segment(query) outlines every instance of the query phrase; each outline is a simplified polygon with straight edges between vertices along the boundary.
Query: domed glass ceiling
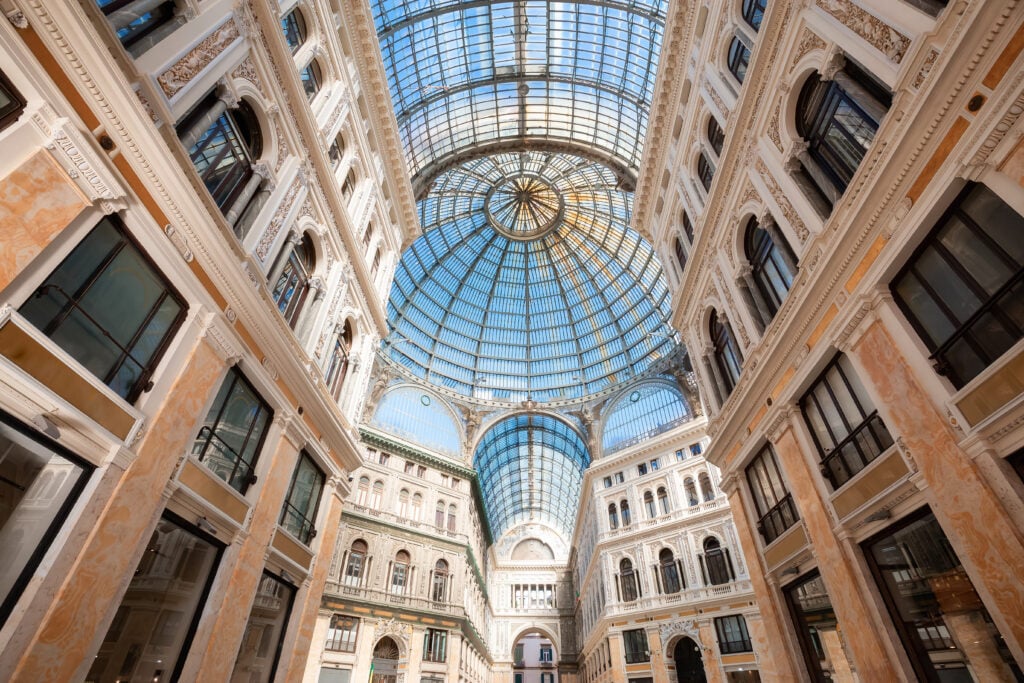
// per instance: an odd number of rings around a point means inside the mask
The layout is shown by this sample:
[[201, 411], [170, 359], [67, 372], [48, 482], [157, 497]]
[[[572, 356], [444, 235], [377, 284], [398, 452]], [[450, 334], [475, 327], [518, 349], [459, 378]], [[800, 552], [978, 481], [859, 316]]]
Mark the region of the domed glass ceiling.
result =
[[390, 338], [390, 355], [420, 377], [465, 395], [506, 400], [573, 398], [592, 394], [635, 376], [672, 349], [673, 341], [661, 331], [669, 314], [670, 300], [660, 267], [649, 244], [628, 227], [631, 194], [617, 189], [614, 174], [600, 163], [565, 153], [524, 152], [496, 154], [468, 161], [436, 178], [429, 195], [418, 204], [425, 233], [405, 252], [396, 273], [389, 303], [389, 319], [395, 331]]

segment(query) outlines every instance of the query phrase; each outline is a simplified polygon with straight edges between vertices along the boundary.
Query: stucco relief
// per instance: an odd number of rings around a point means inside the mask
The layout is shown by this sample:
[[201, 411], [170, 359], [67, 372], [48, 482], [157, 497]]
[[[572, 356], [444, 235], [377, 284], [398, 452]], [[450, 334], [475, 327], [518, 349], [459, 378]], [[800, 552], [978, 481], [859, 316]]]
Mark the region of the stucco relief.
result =
[[802, 31], [790, 65], [791, 69], [812, 51], [824, 49], [826, 46], [826, 41], [814, 32], [805, 26]]
[[802, 244], [809, 238], [809, 231], [769, 170], [763, 160], [759, 158], [756, 163], [756, 169], [768, 188], [773, 198], [779, 207], [784, 217], [796, 233]]
[[266, 92], [264, 89], [263, 84], [251, 56], [247, 56], [231, 73], [232, 78], [249, 81], [261, 93], [265, 96]]
[[157, 79], [165, 95], [170, 98], [182, 89], [198, 74], [205, 68], [233, 42], [241, 37], [238, 26], [234, 21], [228, 20], [208, 36], [170, 68], [162, 73]]
[[303, 186], [297, 176], [293, 181], [279, 205], [265, 232], [257, 246], [255, 252], [260, 261], [265, 261], [271, 247], [284, 222], [285, 217], [292, 207], [299, 191]]
[[896, 30], [878, 18], [862, 9], [848, 0], [818, 0], [817, 5], [826, 12], [837, 19], [871, 45], [884, 54], [895, 63], [899, 64], [904, 56], [911, 42], [909, 38]]

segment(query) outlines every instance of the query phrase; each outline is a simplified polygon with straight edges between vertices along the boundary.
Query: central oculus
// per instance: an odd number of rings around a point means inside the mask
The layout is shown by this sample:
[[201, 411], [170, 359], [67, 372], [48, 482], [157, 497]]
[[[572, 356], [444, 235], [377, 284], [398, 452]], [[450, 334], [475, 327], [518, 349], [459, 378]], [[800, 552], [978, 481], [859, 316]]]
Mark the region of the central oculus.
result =
[[517, 240], [533, 240], [548, 234], [561, 223], [564, 213], [564, 200], [560, 192], [544, 179], [533, 175], [524, 174], [507, 179], [491, 188], [485, 196], [485, 209], [488, 222], [493, 228], [509, 238]]

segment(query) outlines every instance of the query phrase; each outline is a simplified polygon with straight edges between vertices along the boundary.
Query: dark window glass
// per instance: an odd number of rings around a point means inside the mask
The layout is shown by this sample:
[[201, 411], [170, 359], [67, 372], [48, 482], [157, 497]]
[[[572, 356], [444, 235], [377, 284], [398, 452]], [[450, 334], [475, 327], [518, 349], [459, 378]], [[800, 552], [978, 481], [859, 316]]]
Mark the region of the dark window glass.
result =
[[741, 371], [742, 358], [731, 331], [728, 325], [720, 321], [717, 312], [713, 310], [710, 321], [710, 333], [713, 345], [714, 359], [724, 382], [727, 393], [731, 393], [739, 379]]
[[699, 501], [696, 490], [695, 484], [691, 477], [684, 480], [684, 488], [687, 498], [688, 505], [691, 507], [698, 505]]
[[698, 171], [698, 176], [705, 190], [709, 190], [714, 176], [714, 168], [705, 155], [701, 153], [698, 159], [697, 169]]
[[361, 582], [367, 559], [368, 546], [363, 540], [355, 540], [352, 545], [346, 563], [344, 574], [343, 581], [346, 586], [359, 586]]
[[298, 9], [293, 9], [281, 19], [282, 30], [287, 44], [294, 55], [305, 41], [307, 36], [306, 27], [303, 15]]
[[152, 41], [143, 41], [142, 39], [153, 34], [160, 27], [174, 20], [175, 3], [173, 0], [140, 2], [136, 0], [97, 0], [97, 4], [115, 31], [121, 44], [136, 56], [145, 50], [143, 46], [151, 46]]
[[678, 265], [681, 272], [685, 270], [687, 260], [687, 256], [682, 244], [678, 238], [674, 238], [674, 250]]
[[620, 504], [620, 510], [623, 527], [629, 527], [631, 523], [631, 517], [629, 504], [626, 500], [622, 500]]
[[765, 444], [746, 469], [746, 477], [759, 519], [757, 526], [766, 543], [770, 543], [799, 520], [799, 516], [780, 472], [774, 452], [770, 444]]
[[663, 589], [666, 594], [672, 594], [680, 592], [683, 588], [683, 584], [681, 568], [679, 561], [675, 559], [671, 550], [666, 548], [659, 553], [659, 564]]
[[327, 650], [350, 653], [355, 652], [359, 623], [359, 618], [334, 613], [331, 618], [325, 645]]
[[660, 486], [657, 491], [657, 495], [662, 515], [670, 513], [670, 504], [666, 489]]
[[775, 244], [767, 231], [760, 227], [755, 219], [751, 219], [747, 227], [745, 237], [745, 246], [746, 256], [752, 268], [752, 276], [757, 287], [769, 309], [773, 317], [785, 299], [792, 284], [794, 275], [790, 270], [780, 252], [780, 246]]
[[350, 169], [342, 185], [341, 190], [343, 197], [346, 202], [350, 201], [354, 193], [354, 191], [356, 182], [355, 169]]
[[0, 130], [15, 122], [24, 108], [26, 103], [24, 99], [2, 72], [0, 72]]
[[954, 680], [1005, 681], [1024, 680], [1001, 635], [989, 616], [981, 599], [934, 515], [926, 509], [865, 543], [864, 548], [891, 615], [920, 680], [936, 683]]
[[336, 336], [325, 376], [325, 381], [335, 401], [340, 399], [341, 393], [349, 368], [349, 355], [353, 339], [352, 325], [346, 320], [340, 334]]
[[682, 223], [685, 234], [689, 243], [692, 245], [694, 240], [694, 231], [692, 222], [686, 212], [682, 212]]
[[847, 648], [827, 591], [819, 574], [815, 571], [783, 589], [793, 618], [808, 672], [815, 683], [828, 683], [833, 680], [832, 675], [836, 670], [856, 671], [856, 668], [846, 655]]
[[643, 497], [644, 505], [648, 518], [652, 519], [657, 516], [657, 512], [654, 497], [651, 491], [646, 491]]
[[300, 455], [282, 512], [280, 524], [283, 528], [304, 543], [308, 544], [316, 534], [314, 525], [318, 506], [325, 481], [325, 475], [308, 454], [303, 451]]
[[729, 583], [734, 577], [731, 558], [727, 549], [723, 549], [719, 541], [713, 538], [709, 538], [704, 541], [704, 553], [701, 558], [706, 572], [707, 583], [711, 585], [718, 585]]
[[839, 354], [825, 369], [820, 377], [801, 399], [800, 406], [822, 460], [821, 469], [834, 488], [839, 488], [894, 443], [892, 438], [846, 356]]
[[75, 248], [20, 309], [20, 313], [119, 395], [133, 403], [151, 384], [150, 379], [169, 342], [186, 316], [187, 305], [127, 235], [117, 218], [105, 217]]
[[116, 616], [97, 653], [86, 680], [98, 683], [130, 682], [141, 683], [176, 680], [186, 655], [219, 561], [221, 546], [168, 513], [158, 523], [127, 588]]
[[244, 680], [248, 683], [268, 683], [274, 679], [295, 594], [295, 588], [265, 571], [260, 581], [234, 668], [231, 680]]
[[1024, 482], [1024, 449], [1021, 449], [1007, 457], [1007, 460], [1020, 478]]
[[345, 142], [343, 136], [339, 133], [330, 146], [328, 152], [331, 167], [334, 171], [338, 168], [343, 158], [345, 151]]
[[623, 602], [630, 602], [635, 601], [638, 597], [637, 576], [630, 559], [623, 559], [620, 563], [620, 574], [619, 576], [621, 589], [621, 593]]
[[322, 86], [322, 75], [321, 70], [316, 60], [312, 60], [300, 73], [300, 76], [304, 92], [306, 93], [307, 99], [312, 100]]
[[766, 7], [766, 0], [742, 0], [742, 16], [749, 25], [756, 30], [760, 29]]
[[272, 296], [278, 308], [290, 326], [294, 328], [297, 322], [307, 295], [309, 291], [309, 281], [315, 267], [315, 251], [308, 234], [303, 234], [301, 242], [289, 253], [287, 262], [272, 290]]
[[714, 618], [720, 652], [724, 654], [728, 654], [752, 651], [752, 646], [745, 622], [745, 618], [741, 615], [733, 615], [724, 617]]
[[391, 593], [395, 595], [403, 595], [406, 591], [406, 585], [408, 580], [410, 556], [405, 550], [397, 552], [392, 568], [391, 579]]
[[5, 413], [0, 412], [0, 525], [0, 607], [0, 626], [7, 619], [24, 589], [29, 582], [82, 490], [92, 470], [75, 456], [34, 435]]
[[729, 70], [741, 84], [743, 82], [748, 68], [751, 54], [750, 51], [738, 38], [734, 37], [730, 45], [728, 57], [728, 66]]
[[627, 664], [646, 662], [650, 661], [650, 656], [647, 638], [645, 629], [623, 630], [623, 638], [625, 653], [625, 659]]
[[613, 503], [609, 505], [608, 511], [610, 528], [614, 530], [618, 528], [618, 516], [617, 509], [616, 505]]
[[[220, 115], [189, 149], [190, 158], [201, 180], [218, 206], [223, 210], [227, 210], [238, 196], [252, 175], [252, 160], [258, 157], [261, 145], [258, 124], [250, 107], [242, 102], [237, 109], [226, 111]], [[217, 102], [211, 98], [206, 106], [200, 107], [199, 112], [205, 111]], [[181, 128], [186, 131], [190, 128], [187, 124]], [[198, 112], [193, 118], [203, 114]]]
[[446, 654], [447, 631], [433, 628], [427, 628], [424, 637], [423, 660], [429, 662], [446, 662]]
[[443, 560], [438, 560], [435, 565], [432, 579], [431, 590], [431, 599], [435, 602], [447, 602], [447, 590], [449, 574], [449, 570], [447, 562]]
[[717, 156], [721, 154], [724, 143], [724, 132], [714, 116], [710, 116], [708, 120], [707, 131], [708, 141]]
[[254, 468], [273, 414], [272, 410], [236, 368], [232, 368], [228, 373], [198, 434], [193, 446], [193, 454], [228, 484], [243, 494], [249, 485], [255, 482]]
[[896, 300], [931, 352], [936, 370], [960, 389], [1024, 336], [1024, 218], [985, 186], [972, 184], [966, 188], [929, 234], [891, 285]]

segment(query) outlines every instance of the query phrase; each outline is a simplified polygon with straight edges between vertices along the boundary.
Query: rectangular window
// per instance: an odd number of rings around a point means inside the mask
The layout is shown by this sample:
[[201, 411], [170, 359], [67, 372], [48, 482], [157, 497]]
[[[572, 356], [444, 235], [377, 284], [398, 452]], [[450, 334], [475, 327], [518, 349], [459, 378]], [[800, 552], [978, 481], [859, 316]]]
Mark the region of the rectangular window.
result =
[[793, 618], [808, 672], [815, 683], [827, 683], [832, 680], [832, 670], [856, 670], [846, 656], [847, 648], [826, 588], [819, 574], [815, 571], [783, 589]]
[[752, 648], [744, 617], [740, 615], [733, 615], [714, 619], [720, 652], [724, 654], [751, 652]]
[[0, 626], [6, 620], [40, 563], [90, 476], [93, 469], [73, 455], [37, 436], [5, 413], [0, 412], [0, 522], [0, 583]]
[[650, 655], [648, 647], [648, 643], [645, 629], [623, 630], [623, 637], [625, 653], [625, 660], [627, 664], [646, 662], [650, 661]]
[[603, 478], [603, 483], [605, 488], [608, 488], [612, 486], [612, 478], [607, 476]]
[[7, 127], [16, 121], [23, 110], [26, 103], [24, 99], [21, 95], [4, 74], [0, 71], [0, 130]]
[[232, 680], [244, 680], [248, 683], [268, 683], [273, 680], [279, 659], [296, 589], [265, 570], [260, 582], [233, 671]]
[[549, 672], [542, 672], [541, 674], [540, 683], [554, 683], [554, 674]]
[[685, 450], [683, 449], [679, 449], [675, 451], [675, 457], [677, 461], [681, 461], [685, 460], [686, 455], [685, 454]]
[[417, 471], [416, 475], [420, 478], [424, 478], [428, 469], [424, 466], [421, 465], [417, 467]]
[[524, 662], [524, 648], [523, 644], [517, 644], [514, 649], [514, 662], [516, 666], [522, 666]]
[[334, 613], [331, 618], [325, 646], [327, 650], [342, 652], [355, 652], [356, 641], [358, 632], [359, 618]]
[[624, 483], [624, 476], [622, 472], [617, 472], [614, 476], [615, 480], [615, 483], [619, 484]]
[[840, 353], [826, 368], [800, 401], [801, 410], [821, 458], [821, 470], [836, 490], [893, 444], [892, 438], [846, 356]]
[[553, 661], [553, 651], [552, 647], [548, 646], [541, 646], [540, 651], [540, 661], [549, 663]]
[[650, 461], [650, 465], [651, 471], [655, 471], [659, 469], [660, 465], [660, 460], [658, 459], [654, 459]]
[[[926, 508], [863, 543], [865, 554], [902, 641], [920, 680], [969, 680], [969, 669], [981, 680], [1020, 680], [1020, 673], [1003, 638], [989, 616], [978, 593], [934, 515]], [[979, 676], [979, 667], [988, 673]]]
[[390, 455], [384, 452], [380, 452], [378, 461], [380, 465], [385, 466], [389, 465]]
[[647, 464], [645, 463], [641, 463], [637, 465], [638, 475], [643, 476], [648, 473]]
[[438, 629], [427, 628], [424, 637], [423, 660], [430, 662], [446, 662], [446, 654], [447, 631]]
[[695, 443], [689, 447], [691, 455], [697, 456], [702, 454], [702, 445], [699, 443]]
[[1024, 218], [984, 185], [971, 184], [960, 194], [891, 284], [894, 298], [929, 350], [936, 371], [949, 379], [956, 388], [962, 388], [1024, 336], [1024, 238]]
[[746, 469], [746, 477], [759, 519], [756, 527], [762, 535], [766, 544], [771, 542], [798, 521], [799, 517], [791, 495], [782, 478], [772, 446], [766, 443]]
[[404, 473], [409, 474], [414, 474], [416, 466], [414, 462], [406, 461], [404, 469]]
[[304, 450], [300, 455], [282, 512], [280, 526], [304, 543], [308, 544], [316, 534], [314, 523], [326, 476]]
[[514, 683], [524, 683], [524, 674], [521, 672], [515, 672], [514, 675]]
[[19, 309], [23, 316], [130, 404], [152, 386], [151, 377], [160, 359], [185, 317], [187, 305], [150, 261], [132, 241], [117, 218], [108, 215], [82, 240]]
[[224, 481], [244, 495], [248, 486], [255, 482], [254, 467], [274, 412], [236, 368], [231, 368], [228, 373], [193, 444], [193, 454]]
[[461, 482], [459, 478], [452, 477], [451, 482], [451, 488], [454, 490], [458, 490], [460, 486]]
[[105, 681], [120, 680], [129, 681], [176, 680], [187, 653], [220, 558], [221, 545], [168, 512], [157, 525], [127, 588], [121, 604], [85, 680]]

